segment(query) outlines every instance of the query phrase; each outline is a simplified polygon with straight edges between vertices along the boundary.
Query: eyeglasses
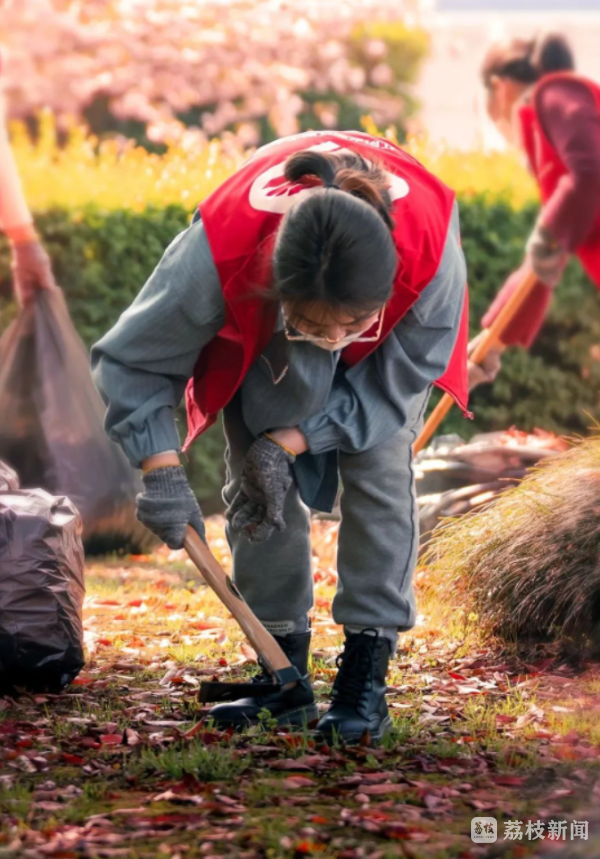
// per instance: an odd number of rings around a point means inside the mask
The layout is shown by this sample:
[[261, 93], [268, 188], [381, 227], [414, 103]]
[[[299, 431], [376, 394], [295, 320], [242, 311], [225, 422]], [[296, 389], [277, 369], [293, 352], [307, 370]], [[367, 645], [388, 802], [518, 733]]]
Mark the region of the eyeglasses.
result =
[[[341, 342], [351, 337], [353, 342], [374, 342], [380, 339], [383, 324], [385, 308], [381, 308], [379, 312], [379, 316], [377, 333], [373, 336], [359, 335], [360, 336], [348, 335], [333, 339], [326, 337], [314, 335], [307, 333], [299, 332], [294, 328], [286, 317], [282, 308], [282, 315], [286, 340], [293, 341], [324, 342], [330, 344]], [[366, 331], [370, 330], [377, 323], [377, 319]]]

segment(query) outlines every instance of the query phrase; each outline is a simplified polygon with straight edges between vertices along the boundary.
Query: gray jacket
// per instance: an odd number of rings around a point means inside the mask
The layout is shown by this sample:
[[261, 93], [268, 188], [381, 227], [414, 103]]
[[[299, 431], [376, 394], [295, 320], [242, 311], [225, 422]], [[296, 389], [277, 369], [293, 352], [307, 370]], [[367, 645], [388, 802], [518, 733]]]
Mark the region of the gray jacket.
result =
[[[337, 487], [337, 451], [361, 452], [388, 439], [403, 425], [415, 399], [445, 371], [457, 337], [466, 287], [466, 266], [460, 245], [458, 209], [455, 205], [439, 270], [411, 309], [376, 350], [364, 360], [350, 368], [339, 362], [339, 355], [307, 343], [287, 341], [281, 329], [281, 318], [271, 341], [245, 377], [240, 390], [244, 420], [253, 435], [280, 427], [298, 426], [307, 438], [310, 451], [296, 459], [295, 474], [304, 502], [318, 509], [331, 510]], [[201, 350], [224, 325], [224, 303], [219, 279], [202, 222], [196, 217], [192, 225], [175, 238], [138, 296], [113, 327], [92, 349], [93, 379], [107, 407], [106, 428], [110, 437], [120, 444], [132, 465], [137, 468], [145, 457], [166, 450], [181, 450], [174, 414]]]

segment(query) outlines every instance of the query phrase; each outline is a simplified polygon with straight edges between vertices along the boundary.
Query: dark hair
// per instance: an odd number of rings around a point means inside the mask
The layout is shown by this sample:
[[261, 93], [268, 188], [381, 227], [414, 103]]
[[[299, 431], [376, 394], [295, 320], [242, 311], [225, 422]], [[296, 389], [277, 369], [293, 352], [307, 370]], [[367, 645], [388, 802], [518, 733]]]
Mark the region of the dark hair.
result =
[[387, 188], [389, 181], [384, 170], [353, 152], [326, 154], [304, 149], [289, 157], [285, 163], [285, 177], [296, 183], [315, 176], [325, 187], [307, 195], [289, 210], [280, 225], [273, 256], [274, 285], [270, 297], [292, 304], [292, 310], [317, 302], [354, 314], [362, 315], [382, 306], [390, 297], [398, 264], [398, 256], [392, 236], [391, 199]]
[[530, 40], [515, 38], [507, 42], [492, 45], [485, 56], [481, 70], [484, 85], [488, 87], [493, 76], [505, 77], [524, 84], [534, 83], [547, 74], [562, 71], [572, 71], [575, 67], [573, 52], [566, 38], [559, 34], [541, 34]]

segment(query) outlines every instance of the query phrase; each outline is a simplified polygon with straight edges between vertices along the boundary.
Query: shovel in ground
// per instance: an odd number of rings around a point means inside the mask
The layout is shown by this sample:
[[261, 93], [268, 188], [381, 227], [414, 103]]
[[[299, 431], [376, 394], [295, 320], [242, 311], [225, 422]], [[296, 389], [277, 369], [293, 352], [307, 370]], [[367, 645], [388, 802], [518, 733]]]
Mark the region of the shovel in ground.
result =
[[194, 529], [188, 526], [184, 546], [190, 558], [207, 583], [234, 617], [270, 673], [273, 679], [273, 685], [235, 682], [206, 681], [201, 683], [199, 697], [201, 703], [233, 700], [239, 697], [255, 697], [291, 688], [301, 679], [299, 672], [291, 663], [275, 639], [265, 628], [251, 610], [232, 581]]
[[[491, 349], [499, 342], [504, 331], [531, 293], [538, 279], [535, 273], [530, 270], [504, 306], [469, 359], [476, 364], [481, 364]], [[452, 397], [448, 394], [444, 394], [426, 422], [422, 431], [414, 445], [414, 454], [422, 450], [429, 441], [450, 410], [454, 402]]]

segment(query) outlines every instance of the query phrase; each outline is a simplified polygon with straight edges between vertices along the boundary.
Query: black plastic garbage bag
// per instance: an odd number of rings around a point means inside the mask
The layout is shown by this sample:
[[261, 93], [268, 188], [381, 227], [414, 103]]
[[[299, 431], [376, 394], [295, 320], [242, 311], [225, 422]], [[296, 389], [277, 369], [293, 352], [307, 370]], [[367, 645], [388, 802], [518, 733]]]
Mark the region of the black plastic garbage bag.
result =
[[134, 552], [148, 551], [157, 541], [138, 521], [135, 515], [135, 496], [141, 489], [139, 479], [119, 448], [107, 438], [103, 428], [104, 406], [92, 382], [87, 352], [72, 323], [61, 290], [39, 292], [35, 302], [25, 308], [0, 340], [0, 457], [15, 469], [24, 488], [42, 487], [53, 495], [68, 496], [82, 515], [86, 551], [93, 553], [105, 552], [122, 548]]
[[82, 607], [84, 595], [84, 561], [81, 518], [72, 502], [63, 497], [54, 497], [42, 490], [0, 491], [0, 694], [19, 687], [32, 691], [58, 691], [78, 674], [84, 664], [82, 618]]

